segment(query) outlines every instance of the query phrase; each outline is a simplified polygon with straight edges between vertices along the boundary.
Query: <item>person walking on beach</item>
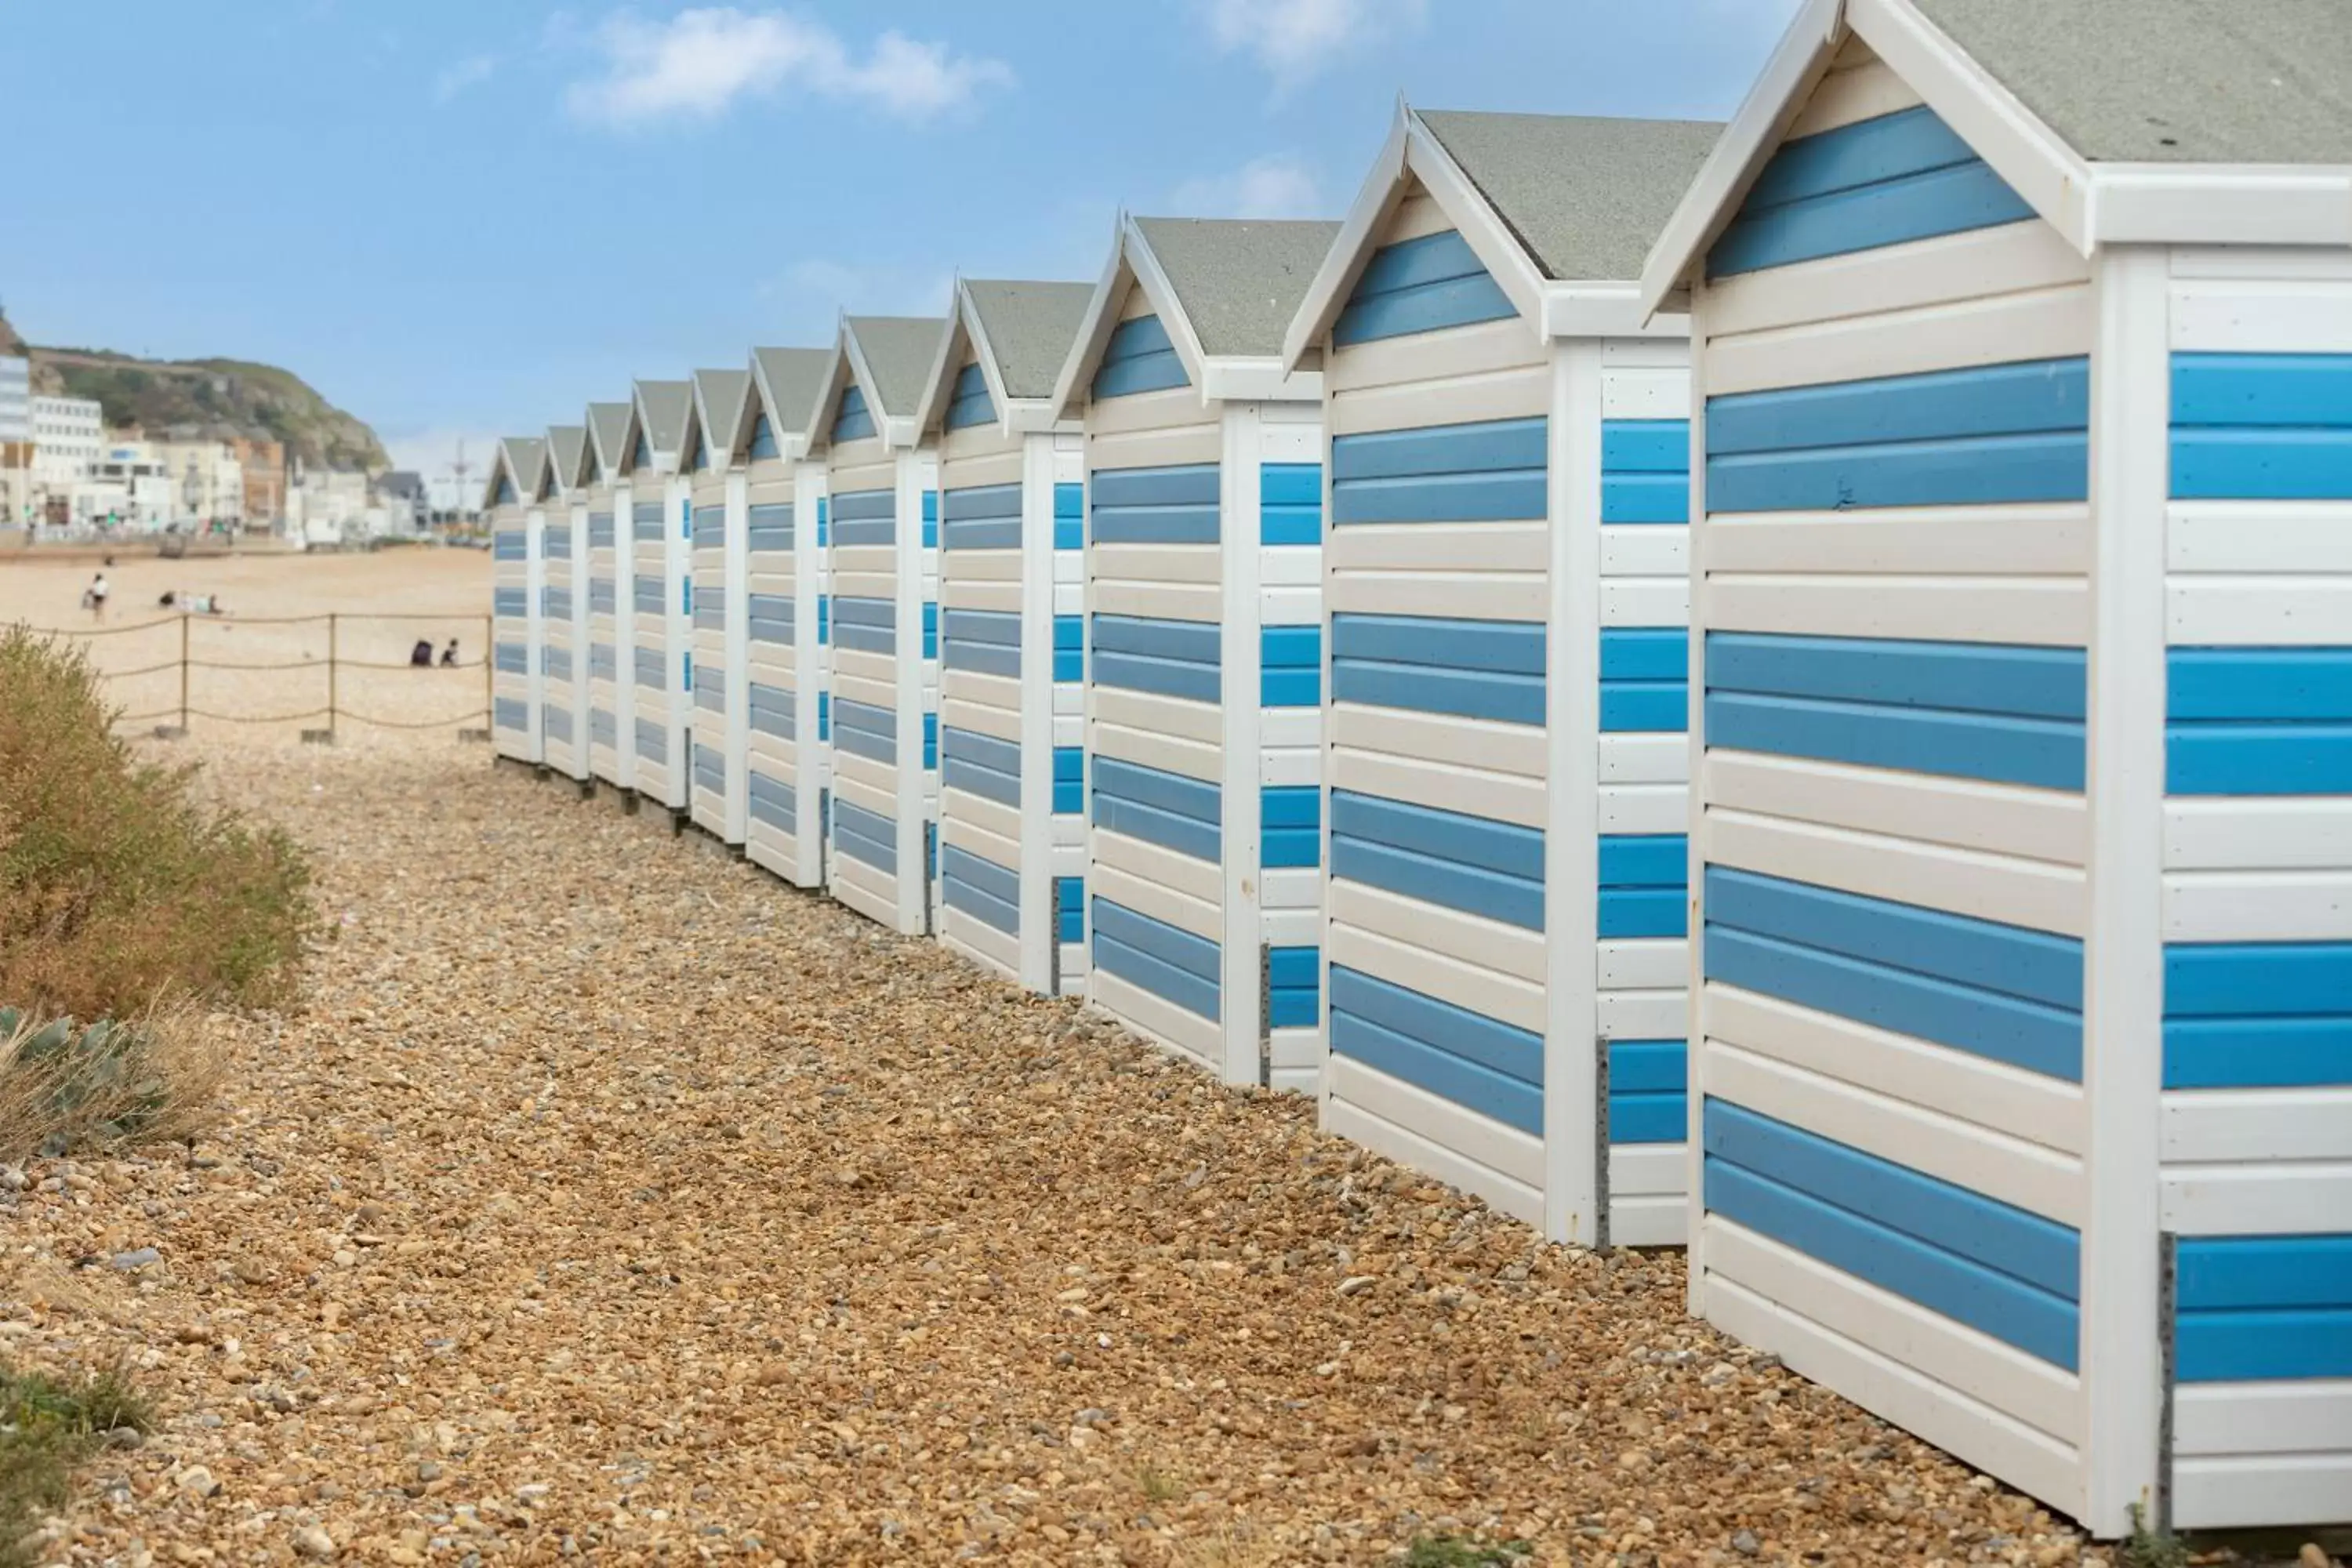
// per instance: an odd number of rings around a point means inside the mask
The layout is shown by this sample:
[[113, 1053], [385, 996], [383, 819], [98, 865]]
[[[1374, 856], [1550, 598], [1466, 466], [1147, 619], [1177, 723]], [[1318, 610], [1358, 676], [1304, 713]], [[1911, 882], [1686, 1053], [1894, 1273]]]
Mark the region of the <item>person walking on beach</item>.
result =
[[110, 586], [105, 574], [102, 570], [95, 575], [91, 584], [85, 590], [84, 604], [92, 610], [95, 619], [104, 621], [106, 603], [110, 593]]

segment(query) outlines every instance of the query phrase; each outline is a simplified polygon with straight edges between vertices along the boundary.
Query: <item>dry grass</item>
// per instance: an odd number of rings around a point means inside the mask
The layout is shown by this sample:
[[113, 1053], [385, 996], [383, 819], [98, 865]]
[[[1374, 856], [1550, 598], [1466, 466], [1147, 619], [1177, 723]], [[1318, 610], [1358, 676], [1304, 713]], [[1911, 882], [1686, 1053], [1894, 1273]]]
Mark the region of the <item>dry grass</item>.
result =
[[127, 1018], [180, 998], [263, 1005], [287, 998], [315, 921], [308, 901], [309, 862], [285, 832], [199, 800], [193, 769], [142, 761], [116, 732], [100, 679], [81, 653], [19, 628], [0, 632], [0, 1002], [47, 1016]]
[[145, 1398], [119, 1369], [60, 1375], [38, 1372], [17, 1372], [0, 1363], [0, 1568], [26, 1568], [42, 1559], [38, 1537], [26, 1533], [41, 1516], [63, 1507], [70, 1497], [72, 1469], [106, 1440], [107, 1434], [124, 1427], [142, 1434], [152, 1426], [152, 1412]]
[[14, 1163], [38, 1155], [107, 1149], [142, 1142], [192, 1139], [213, 1121], [228, 1068], [223, 1036], [214, 1021], [191, 1006], [160, 1008], [133, 1023], [84, 1026], [68, 1019], [40, 1020], [0, 1008], [0, 1163]]

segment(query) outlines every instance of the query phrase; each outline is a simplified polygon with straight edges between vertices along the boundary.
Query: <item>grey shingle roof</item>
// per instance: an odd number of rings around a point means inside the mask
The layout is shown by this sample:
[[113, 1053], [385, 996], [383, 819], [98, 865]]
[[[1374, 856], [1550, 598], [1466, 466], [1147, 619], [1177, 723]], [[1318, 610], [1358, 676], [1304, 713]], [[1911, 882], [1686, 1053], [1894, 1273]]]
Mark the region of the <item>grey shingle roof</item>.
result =
[[743, 421], [743, 410], [750, 393], [751, 378], [748, 370], [703, 370], [692, 373], [705, 422], [704, 439], [716, 454], [730, 454]]
[[1050, 396], [1062, 366], [1071, 353], [1093, 292], [1093, 285], [1079, 283], [967, 279], [965, 286], [994, 356], [1008, 397], [1042, 398]]
[[912, 416], [919, 404], [926, 381], [938, 356], [940, 337], [949, 329], [945, 318], [850, 317], [845, 321], [876, 383], [871, 390], [881, 405], [879, 413], [892, 416]]
[[519, 437], [505, 438], [504, 443], [511, 473], [520, 485], [528, 486], [536, 483], [544, 459], [546, 445], [543, 439], [536, 437]]
[[600, 464], [608, 473], [616, 468], [625, 455], [622, 447], [634, 409], [630, 403], [595, 403], [589, 405], [589, 424]]
[[1915, 0], [1921, 11], [2084, 157], [2100, 162], [2352, 163], [2352, 7], [2343, 0]]
[[1155, 218], [1137, 218], [1136, 223], [1166, 275], [1206, 354], [1276, 356], [1291, 320], [1341, 226], [1338, 222]]
[[804, 429], [824, 388], [824, 378], [832, 359], [831, 349], [760, 348], [752, 352], [769, 396], [774, 401], [767, 411], [779, 435]]
[[635, 384], [639, 403], [643, 409], [648, 443], [656, 453], [676, 454], [682, 441], [692, 395], [690, 383], [684, 381], [640, 381]]
[[561, 426], [550, 427], [547, 439], [560, 484], [568, 489], [581, 483], [587, 447], [587, 432], [581, 426]]
[[1553, 280], [1622, 281], [1639, 278], [1649, 249], [1672, 216], [1723, 129], [1717, 122], [1431, 110], [1417, 116]]

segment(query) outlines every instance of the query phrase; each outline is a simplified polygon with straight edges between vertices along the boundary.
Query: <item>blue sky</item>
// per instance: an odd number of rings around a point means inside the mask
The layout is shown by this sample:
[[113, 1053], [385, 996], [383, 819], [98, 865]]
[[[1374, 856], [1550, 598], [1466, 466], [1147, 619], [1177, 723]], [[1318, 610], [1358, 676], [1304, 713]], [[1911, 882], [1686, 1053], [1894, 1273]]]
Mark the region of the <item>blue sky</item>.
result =
[[562, 6], [512, 0], [121, 0], [121, 4], [10, 6], [10, 89], [0, 97], [0, 142], [14, 148], [0, 301], [29, 339], [177, 357], [229, 354], [288, 364], [379, 430], [400, 460], [442, 477], [457, 444], [576, 420], [587, 401], [622, 396], [630, 379], [741, 363], [751, 343], [828, 342], [836, 311], [937, 312], [953, 275], [1094, 278], [1117, 210], [1205, 216], [1339, 216], [1352, 196], [1402, 91], [1423, 107], [1720, 118], [1733, 110], [1797, 0], [1000, 0], [995, 4]]

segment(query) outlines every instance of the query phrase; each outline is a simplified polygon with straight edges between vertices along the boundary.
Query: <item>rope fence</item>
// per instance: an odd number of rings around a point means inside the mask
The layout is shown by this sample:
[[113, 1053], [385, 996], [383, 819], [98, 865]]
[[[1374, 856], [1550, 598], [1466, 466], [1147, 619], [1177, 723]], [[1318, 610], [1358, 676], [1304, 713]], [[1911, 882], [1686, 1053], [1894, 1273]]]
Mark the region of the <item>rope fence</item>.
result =
[[[117, 724], [170, 726], [185, 734], [194, 721], [227, 725], [324, 725], [302, 731], [306, 739], [331, 739], [340, 723], [401, 731], [466, 726], [488, 732], [494, 706], [493, 617], [404, 613], [252, 616], [189, 612], [118, 626], [32, 628], [37, 634], [82, 647], [115, 697], [135, 688]], [[373, 686], [393, 670], [413, 679], [404, 697], [421, 698], [429, 690], [446, 698], [458, 680], [473, 686], [477, 705], [421, 719], [400, 711], [403, 702], [371, 700], [376, 693], [347, 691], [345, 675], [367, 675]], [[459, 627], [461, 637], [478, 637], [477, 656], [441, 663], [437, 646], [431, 665], [419, 666], [413, 658], [384, 658], [384, 644], [399, 647], [417, 626], [437, 627], [437, 635], [416, 639], [432, 646]], [[131, 649], [118, 640], [144, 634], [175, 637], [175, 657], [117, 668], [108, 662], [110, 648]], [[313, 677], [324, 679], [323, 702], [289, 707], [288, 682]], [[152, 685], [177, 676], [176, 698], [158, 705]], [[232, 711], [245, 696], [258, 709], [274, 691], [279, 700], [266, 711]], [[241, 642], [235, 650], [218, 646], [232, 637]], [[323, 647], [316, 647], [318, 628], [323, 628]]]

